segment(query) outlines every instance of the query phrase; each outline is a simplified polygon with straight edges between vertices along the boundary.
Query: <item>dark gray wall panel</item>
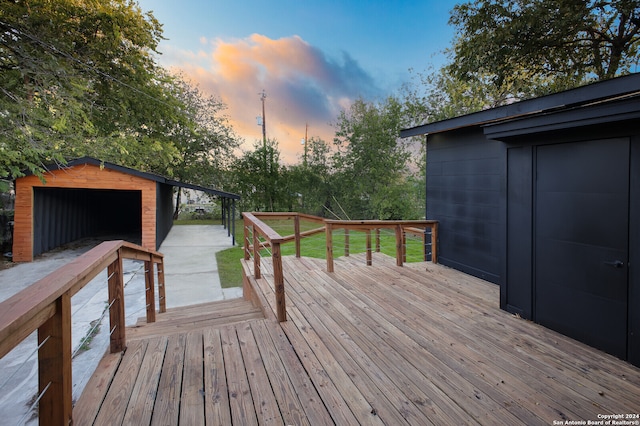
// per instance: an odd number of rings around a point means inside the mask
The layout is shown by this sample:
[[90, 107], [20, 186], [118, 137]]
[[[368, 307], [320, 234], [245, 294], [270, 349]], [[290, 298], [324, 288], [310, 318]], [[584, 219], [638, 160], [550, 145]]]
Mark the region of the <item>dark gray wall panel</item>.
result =
[[93, 237], [97, 238], [113, 236], [130, 240], [135, 243], [140, 244], [141, 240], [141, 191], [73, 189], [67, 188], [35, 187], [34, 192], [34, 237], [33, 256], [38, 255], [62, 245], [79, 239]]
[[533, 307], [532, 284], [532, 224], [533, 198], [532, 194], [533, 178], [533, 150], [531, 146], [509, 148], [507, 152], [507, 278], [505, 284], [501, 288], [501, 307], [513, 313], [517, 313], [526, 319], [532, 319]]
[[630, 193], [629, 236], [629, 297], [628, 304], [629, 308], [628, 353], [628, 360], [635, 365], [640, 365], [640, 271], [638, 270], [640, 266], [640, 136], [636, 136], [631, 139], [630, 160]]
[[501, 186], [504, 181], [504, 146], [498, 142], [487, 142], [480, 128], [429, 136], [427, 144], [427, 218], [440, 221], [439, 260], [442, 264], [447, 265], [495, 283], [499, 283], [501, 270]]
[[173, 186], [161, 183], [157, 183], [156, 212], [156, 249], [158, 249], [168, 234], [173, 224], [173, 214], [174, 210], [173, 195]]

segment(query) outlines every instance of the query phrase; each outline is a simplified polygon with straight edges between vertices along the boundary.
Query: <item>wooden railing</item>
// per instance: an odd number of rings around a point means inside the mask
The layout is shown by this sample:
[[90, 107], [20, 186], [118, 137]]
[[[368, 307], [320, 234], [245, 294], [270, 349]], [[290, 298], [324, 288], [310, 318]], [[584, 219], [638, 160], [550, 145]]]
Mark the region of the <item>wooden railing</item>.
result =
[[[423, 259], [427, 260], [428, 254], [426, 250], [427, 243], [427, 235], [430, 234], [431, 256], [432, 262], [437, 263], [438, 222], [431, 220], [405, 221], [383, 221], [379, 220], [363, 221], [353, 221], [331, 220], [309, 215], [292, 212], [280, 213], [276, 212], [262, 213], [252, 213], [243, 213], [244, 221], [244, 259], [248, 261], [253, 257], [254, 275], [256, 279], [261, 278], [260, 261], [261, 263], [260, 250], [264, 248], [270, 248], [273, 265], [274, 282], [277, 317], [280, 322], [286, 321], [286, 302], [284, 286], [284, 275], [282, 265], [281, 245], [291, 241], [295, 243], [295, 256], [300, 257], [300, 241], [304, 238], [320, 233], [325, 232], [327, 268], [328, 272], [334, 272], [333, 231], [337, 229], [345, 229], [345, 255], [349, 256], [349, 230], [366, 232], [366, 246], [367, 265], [372, 265], [372, 250], [371, 233], [376, 232], [376, 251], [380, 251], [380, 229], [393, 229], [395, 233], [396, 264], [402, 266], [406, 256], [406, 234], [419, 235], [422, 239], [422, 245], [425, 249]], [[287, 236], [282, 236], [262, 220], [294, 220], [294, 233]], [[322, 226], [301, 232], [300, 221], [316, 223]]]
[[[396, 265], [402, 266], [406, 258], [406, 233], [422, 236], [423, 247], [427, 247], [427, 234], [426, 230], [429, 229], [431, 237], [431, 259], [433, 263], [437, 263], [437, 254], [438, 222], [433, 220], [421, 220], [403, 221], [391, 220], [387, 221], [379, 220], [374, 220], [360, 221], [354, 220], [348, 221], [328, 219], [324, 221], [326, 232], [326, 250], [327, 272], [334, 272], [333, 231], [337, 229], [345, 229], [345, 255], [348, 255], [348, 245], [349, 232], [350, 230], [365, 232], [366, 236], [366, 261], [367, 265], [372, 265], [372, 250], [371, 233], [375, 231], [376, 237], [376, 251], [380, 251], [380, 229], [391, 229], [395, 231], [395, 241]], [[425, 249], [423, 259], [427, 260], [427, 252]]]
[[163, 262], [163, 254], [123, 241], [109, 241], [103, 243], [6, 300], [0, 303], [0, 359], [37, 329], [38, 341], [38, 393], [40, 397], [38, 405], [40, 425], [72, 425], [72, 375], [71, 320], [71, 298], [75, 294], [106, 268], [108, 272], [109, 313], [111, 334], [110, 341], [110, 352], [115, 353], [126, 349], [124, 298], [123, 259], [131, 259], [145, 261], [146, 302], [146, 317], [148, 322], [155, 322], [155, 268], [157, 264], [160, 313], [166, 310]]
[[[296, 257], [300, 257], [300, 239], [325, 231], [324, 226], [316, 229], [303, 232], [300, 231], [300, 219], [323, 224], [323, 219], [314, 216], [295, 213], [243, 213], [244, 221], [244, 258], [249, 261], [253, 254], [254, 268], [254, 277], [257, 279], [261, 278], [260, 261], [261, 263], [260, 250], [267, 247], [271, 248], [273, 266], [274, 284], [276, 299], [276, 311], [277, 317], [280, 322], [286, 321], [286, 309], [281, 251], [281, 244], [291, 241], [295, 242]], [[294, 220], [294, 234], [287, 236], [282, 236], [262, 221], [260, 218], [265, 218], [279, 220]]]

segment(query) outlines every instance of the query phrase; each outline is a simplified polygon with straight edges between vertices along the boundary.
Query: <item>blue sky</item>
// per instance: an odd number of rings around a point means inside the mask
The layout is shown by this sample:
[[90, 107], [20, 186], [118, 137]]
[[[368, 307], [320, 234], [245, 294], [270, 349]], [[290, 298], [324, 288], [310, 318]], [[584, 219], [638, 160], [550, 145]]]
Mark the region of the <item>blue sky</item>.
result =
[[245, 139], [247, 148], [261, 138], [261, 129], [256, 124], [255, 116], [260, 115], [259, 91], [266, 90], [267, 137], [278, 139], [281, 152], [286, 161], [293, 162], [300, 151], [300, 140], [304, 135], [305, 124], [309, 123], [309, 136], [319, 136], [331, 143], [338, 112], [360, 96], [368, 100], [381, 99], [397, 90], [403, 82], [409, 80], [409, 68], [419, 72], [431, 67], [438, 68], [445, 62], [443, 50], [451, 46], [454, 34], [448, 23], [450, 10], [459, 2], [447, 0], [403, 1], [396, 0], [376, 1], [208, 0], [137, 0], [143, 11], [151, 11], [163, 25], [165, 40], [160, 45], [160, 64], [184, 74], [198, 84], [202, 90], [220, 98], [228, 107], [226, 112], [238, 134]]

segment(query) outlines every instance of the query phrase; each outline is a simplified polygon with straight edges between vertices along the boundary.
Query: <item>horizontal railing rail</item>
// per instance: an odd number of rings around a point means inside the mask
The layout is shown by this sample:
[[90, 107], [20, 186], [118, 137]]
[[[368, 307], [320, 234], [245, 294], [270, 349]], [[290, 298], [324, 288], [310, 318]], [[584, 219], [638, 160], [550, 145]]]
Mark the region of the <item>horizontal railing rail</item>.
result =
[[[365, 232], [366, 236], [366, 259], [367, 265], [372, 265], [372, 256], [371, 233], [376, 232], [377, 251], [379, 251], [379, 230], [384, 229], [390, 229], [395, 231], [395, 242], [396, 264], [401, 267], [404, 262], [406, 254], [405, 248], [406, 244], [406, 233], [422, 235], [423, 246], [426, 246], [427, 229], [431, 235], [431, 259], [433, 263], [437, 263], [438, 221], [432, 220], [412, 220], [408, 221], [396, 220], [335, 220], [327, 219], [324, 221], [326, 232], [326, 250], [327, 272], [334, 272], [333, 235], [333, 231], [337, 229], [345, 229], [345, 239], [349, 239], [349, 230]], [[424, 256], [425, 261], [427, 253], [425, 249]], [[344, 245], [348, 248], [348, 243]]]
[[4, 301], [0, 303], [0, 359], [36, 330], [38, 337], [38, 392], [40, 399], [38, 405], [40, 425], [72, 425], [72, 395], [71, 298], [101, 272], [107, 269], [108, 276], [107, 281], [109, 298], [110, 338], [110, 353], [122, 352], [126, 347], [125, 323], [124, 284], [122, 261], [127, 258], [145, 262], [146, 305], [146, 322], [155, 322], [155, 269], [157, 269], [159, 299], [158, 304], [160, 313], [166, 310], [163, 254], [120, 240], [104, 242]]
[[[333, 235], [335, 229], [345, 229], [345, 255], [349, 256], [349, 231], [360, 231], [366, 233], [366, 249], [367, 265], [372, 265], [372, 252], [371, 233], [376, 232], [376, 251], [380, 251], [380, 229], [392, 229], [395, 233], [395, 248], [397, 265], [402, 266], [406, 258], [406, 234], [420, 236], [424, 252], [423, 258], [426, 262], [428, 254], [426, 248], [430, 244], [432, 262], [437, 263], [438, 222], [433, 220], [392, 221], [376, 220], [363, 221], [353, 220], [347, 221], [326, 219], [310, 215], [292, 212], [244, 212], [243, 216], [244, 220], [244, 260], [249, 261], [253, 256], [253, 273], [255, 279], [261, 279], [261, 259], [260, 250], [264, 248], [271, 248], [277, 316], [279, 322], [286, 321], [286, 302], [284, 286], [284, 275], [282, 265], [282, 254], [281, 245], [293, 241], [295, 245], [295, 254], [298, 259], [301, 255], [301, 240], [308, 237], [325, 232], [327, 272], [334, 272]], [[282, 236], [267, 224], [264, 220], [293, 220], [294, 234]], [[301, 231], [300, 221], [322, 224], [322, 226], [312, 229]]]

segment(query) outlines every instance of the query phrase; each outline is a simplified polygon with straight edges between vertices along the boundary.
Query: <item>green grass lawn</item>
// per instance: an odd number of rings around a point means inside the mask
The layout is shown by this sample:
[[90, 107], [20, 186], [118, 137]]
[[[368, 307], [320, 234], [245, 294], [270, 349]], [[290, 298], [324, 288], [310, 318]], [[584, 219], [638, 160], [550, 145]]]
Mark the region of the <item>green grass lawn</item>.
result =
[[[242, 273], [240, 261], [243, 257], [243, 251], [242, 247], [244, 237], [243, 220], [236, 220], [236, 247], [221, 251], [216, 254], [221, 283], [223, 288], [242, 286]], [[325, 234], [321, 233], [301, 240], [301, 255], [307, 257], [326, 258]], [[421, 241], [417, 238], [407, 237], [407, 262], [418, 262], [423, 261], [422, 246]], [[366, 234], [362, 232], [351, 231], [349, 237], [349, 250], [351, 254], [364, 253], [366, 249]], [[395, 233], [390, 230], [382, 230], [380, 240], [381, 252], [395, 258]], [[281, 235], [286, 236], [294, 233], [292, 220], [268, 220], [264, 222]], [[344, 230], [337, 230], [333, 236], [333, 252], [335, 257], [344, 256], [345, 238]], [[295, 255], [295, 243], [291, 242], [281, 246], [282, 256]], [[318, 228], [319, 224], [307, 222], [301, 222], [301, 231]], [[271, 255], [269, 248], [261, 251], [261, 256], [266, 257]], [[375, 235], [372, 233], [372, 249], [375, 250]]]

